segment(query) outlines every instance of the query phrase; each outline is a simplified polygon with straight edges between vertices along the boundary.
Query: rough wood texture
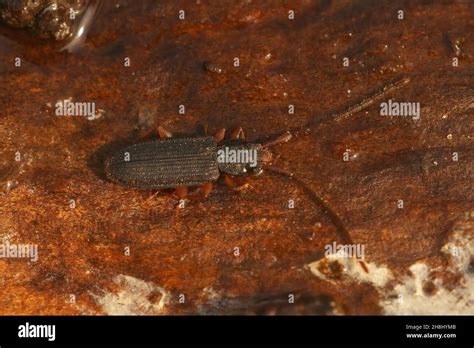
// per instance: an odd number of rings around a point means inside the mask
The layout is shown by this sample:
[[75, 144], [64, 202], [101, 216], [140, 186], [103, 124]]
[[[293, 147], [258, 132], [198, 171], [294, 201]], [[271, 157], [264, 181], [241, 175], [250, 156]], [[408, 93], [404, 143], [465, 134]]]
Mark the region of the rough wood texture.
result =
[[[224, 5], [213, 2], [139, 1], [106, 1], [82, 50], [75, 54], [57, 53], [54, 47], [18, 29], [0, 28], [0, 236], [12, 243], [38, 244], [39, 261], [0, 258], [0, 314], [172, 314], [203, 313], [366, 314], [430, 312], [472, 313], [473, 188], [474, 40], [474, 2], [465, 1], [289, 1], [229, 1]], [[356, 274], [336, 261], [323, 260], [326, 245], [338, 240], [336, 228], [296, 182], [271, 173], [252, 180], [250, 188], [236, 192], [220, 184], [206, 200], [190, 201], [184, 209], [175, 209], [177, 198], [169, 193], [134, 190], [106, 181], [102, 172], [104, 156], [159, 125], [183, 135], [195, 134], [207, 123], [210, 131], [242, 125], [249, 139], [263, 138], [316, 119], [322, 123], [275, 149], [278, 166], [294, 172], [334, 210], [355, 242], [364, 245], [370, 275]], [[399, 76], [411, 76], [411, 83], [389, 97], [397, 101], [421, 102], [421, 119], [380, 116], [379, 103], [340, 122], [331, 122], [329, 115], [356, 102]], [[72, 101], [93, 102], [103, 110], [99, 119], [55, 116], [55, 102], [72, 97]], [[288, 20], [288, 10], [295, 10], [295, 20]], [[22, 67], [14, 67], [15, 57], [21, 57]], [[185, 9], [185, 20], [178, 20], [179, 10]], [[397, 19], [397, 10], [404, 10], [404, 20]], [[180, 104], [186, 107], [184, 116], [177, 112]], [[288, 209], [288, 200], [295, 200], [295, 209]], [[124, 67], [124, 58], [130, 57], [131, 67]], [[288, 104], [294, 105], [295, 114], [288, 114]], [[239, 57], [241, 67], [234, 67], [234, 57]], [[349, 67], [343, 66], [343, 57], [349, 57]], [[451, 298], [462, 298], [446, 308]], [[453, 58], [459, 58], [459, 66], [453, 67]], [[462, 256], [453, 255], [450, 250], [462, 251]], [[347, 149], [350, 161], [342, 161]], [[401, 198], [404, 208], [396, 207]], [[294, 305], [287, 301], [294, 294]]]

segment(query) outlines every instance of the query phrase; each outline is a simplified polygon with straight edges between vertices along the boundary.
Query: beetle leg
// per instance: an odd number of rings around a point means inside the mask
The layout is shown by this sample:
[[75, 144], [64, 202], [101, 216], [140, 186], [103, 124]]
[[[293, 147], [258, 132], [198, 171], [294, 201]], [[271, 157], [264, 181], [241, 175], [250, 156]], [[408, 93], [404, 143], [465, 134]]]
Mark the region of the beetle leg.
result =
[[207, 197], [212, 190], [213, 188], [213, 184], [211, 183], [205, 183], [207, 184], [203, 184], [200, 188], [202, 196]]
[[235, 188], [237, 185], [237, 184], [234, 179], [230, 176], [226, 174], [223, 174], [223, 178], [224, 182], [227, 186], [231, 188]]
[[188, 192], [188, 188], [185, 186], [178, 186], [180, 187], [176, 187], [176, 193], [177, 195], [180, 200], [184, 200], [186, 197]]
[[145, 201], [143, 205], [144, 207], [150, 204], [156, 197], [160, 192], [161, 191], [157, 190], [153, 192]]
[[150, 130], [143, 134], [139, 139], [141, 140], [145, 140], [149, 139], [152, 135], [157, 134], [160, 139], [172, 138], [172, 134], [164, 128], [161, 126], [157, 126], [159, 127]]
[[235, 188], [236, 191], [242, 191], [252, 187], [250, 183], [248, 182], [244, 182], [244, 183], [240, 185]]
[[158, 126], [156, 130], [160, 138], [160, 139], [164, 139], [171, 138], [172, 137], [172, 133], [171, 133], [161, 126]]
[[230, 176], [226, 174], [223, 174], [224, 183], [229, 187], [235, 190], [236, 191], [241, 191], [251, 187], [250, 183], [246, 182], [243, 184], [241, 184], [237, 183], [235, 179]]
[[140, 138], [138, 139], [142, 140], [146, 140], [148, 139], [155, 133], [156, 129], [152, 129], [147, 131], [138, 137]]
[[217, 143], [219, 143], [224, 140], [226, 129], [224, 128], [221, 129], [220, 129], [214, 134], [214, 138]]
[[280, 144], [285, 143], [292, 139], [293, 136], [291, 132], [288, 131], [284, 133], [275, 138], [271, 139], [268, 140], [262, 143], [262, 147], [265, 148], [271, 147]]
[[369, 272], [368, 268], [365, 262], [361, 260], [359, 260], [359, 263], [363, 269], [366, 273], [370, 273]]
[[229, 137], [231, 138], [229, 139], [245, 139], [245, 134], [242, 127], [237, 127], [236, 129], [232, 131]]

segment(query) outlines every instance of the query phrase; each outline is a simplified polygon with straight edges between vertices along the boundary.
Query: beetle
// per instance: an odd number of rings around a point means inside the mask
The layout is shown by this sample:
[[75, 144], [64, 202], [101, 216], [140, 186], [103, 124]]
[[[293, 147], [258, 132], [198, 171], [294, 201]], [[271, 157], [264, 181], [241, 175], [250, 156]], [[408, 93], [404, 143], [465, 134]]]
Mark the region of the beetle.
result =
[[[204, 196], [208, 195], [212, 189], [212, 185], [223, 173], [225, 182], [230, 186], [236, 187], [231, 176], [254, 176], [262, 174], [264, 168], [270, 172], [292, 179], [303, 188], [309, 196], [322, 210], [336, 228], [337, 236], [342, 244], [354, 244], [349, 233], [338, 216], [319, 196], [316, 192], [302, 180], [289, 171], [271, 165], [273, 157], [269, 147], [287, 142], [294, 136], [309, 128], [316, 126], [316, 120], [311, 120], [305, 126], [289, 130], [264, 142], [246, 142], [243, 127], [239, 127], [230, 133], [229, 139], [225, 139], [226, 129], [219, 129], [213, 137], [209, 136], [186, 138], [172, 138], [171, 134], [161, 126], [156, 129], [161, 140], [149, 141], [131, 145], [111, 155], [105, 162], [105, 174], [111, 181], [142, 189], [157, 189], [176, 188], [178, 196], [182, 199], [186, 196], [188, 186], [201, 186], [201, 190]], [[411, 79], [406, 77], [389, 84], [378, 91], [342, 112], [334, 113], [331, 119], [337, 122], [357, 112], [361, 111], [389, 93], [408, 83]], [[250, 161], [250, 156], [246, 157], [247, 161], [237, 161], [235, 155], [233, 162], [221, 154], [226, 153], [237, 154], [242, 153], [254, 153], [257, 161]], [[358, 260], [361, 266], [368, 274], [368, 268], [364, 261]]]
[[[230, 186], [236, 187], [231, 176], [256, 176], [261, 174], [265, 168], [269, 169], [273, 157], [269, 147], [289, 141], [294, 135], [299, 133], [304, 128], [314, 126], [315, 121], [311, 121], [303, 127], [287, 131], [264, 142], [246, 142], [244, 130], [240, 127], [231, 132], [229, 139], [225, 139], [226, 129], [219, 129], [213, 137], [208, 136], [185, 138], [172, 138], [172, 134], [160, 126], [157, 130], [160, 140], [149, 141], [131, 145], [111, 155], [105, 162], [105, 173], [110, 180], [122, 184], [142, 189], [150, 189], [154, 190], [176, 188], [178, 195], [182, 200], [186, 195], [188, 186], [201, 186], [202, 195], [207, 196], [212, 189], [212, 185], [223, 173], [225, 182]], [[366, 108], [377, 100], [396, 89], [409, 82], [409, 78], [404, 78], [387, 85], [381, 90], [342, 112], [331, 115], [333, 120], [338, 121]], [[272, 168], [271, 171], [290, 177], [295, 177], [292, 173], [286, 172], [280, 169]]]
[[[246, 175], [259, 176], [263, 171], [263, 165], [269, 162], [273, 155], [267, 150], [269, 146], [288, 141], [293, 136], [288, 132], [274, 140], [261, 144], [246, 141], [243, 129], [239, 127], [230, 133], [230, 139], [225, 139], [226, 129], [219, 129], [214, 136], [206, 136], [187, 138], [172, 138], [172, 134], [160, 126], [157, 130], [160, 140], [148, 141], [131, 145], [115, 153], [105, 161], [105, 173], [111, 181], [142, 189], [150, 189], [154, 190], [176, 188], [178, 196], [182, 199], [186, 196], [188, 186], [201, 186], [201, 191], [204, 196], [208, 195], [212, 188], [212, 183], [218, 180], [220, 176], [224, 174], [224, 180], [230, 187], [236, 187], [235, 183], [230, 176], [241, 176]], [[225, 160], [226, 153], [234, 156], [236, 160]], [[238, 154], [245, 158], [237, 159]], [[249, 157], [253, 157], [251, 162]]]

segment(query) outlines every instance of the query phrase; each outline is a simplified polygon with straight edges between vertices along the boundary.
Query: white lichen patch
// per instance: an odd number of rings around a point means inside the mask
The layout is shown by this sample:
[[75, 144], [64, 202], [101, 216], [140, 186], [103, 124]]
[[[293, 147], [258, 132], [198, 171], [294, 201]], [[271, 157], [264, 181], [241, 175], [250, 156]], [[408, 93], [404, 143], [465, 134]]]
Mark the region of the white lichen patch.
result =
[[414, 277], [407, 277], [393, 289], [395, 296], [381, 301], [381, 305], [384, 309], [385, 313], [391, 315], [447, 315], [474, 314], [474, 282], [472, 279], [464, 286], [458, 287], [452, 291], [446, 290], [438, 280], [434, 280], [433, 283], [437, 289], [435, 294], [431, 295], [427, 295], [423, 290], [423, 286], [424, 282], [429, 280], [429, 270], [426, 264], [421, 263], [413, 265], [409, 268]]
[[211, 287], [207, 287], [203, 289], [203, 293], [209, 302], [210, 301], [217, 301], [222, 297]]
[[[458, 230], [453, 233], [450, 239], [441, 249], [443, 252], [447, 253], [450, 259], [450, 267], [444, 271], [461, 275], [461, 282], [455, 289], [451, 290], [446, 289], [440, 279], [429, 277], [432, 270], [425, 263], [416, 263], [409, 268], [412, 275], [404, 278], [401, 283], [395, 286], [392, 297], [386, 299], [381, 302], [386, 314], [405, 315], [474, 315], [474, 274], [468, 270], [471, 258], [474, 253], [474, 237], [471, 232], [463, 230]], [[427, 282], [431, 282], [434, 286], [435, 290], [433, 294], [427, 294], [423, 289], [423, 285]]]
[[364, 283], [370, 283], [377, 287], [383, 287], [387, 282], [393, 278], [392, 272], [386, 266], [379, 266], [374, 263], [366, 262], [364, 260], [369, 272], [366, 272], [359, 261], [355, 258], [345, 256], [338, 253], [333, 253], [320, 260], [314, 262], [308, 265], [309, 268], [314, 275], [321, 279], [330, 281], [331, 282], [335, 282], [339, 280], [339, 278], [331, 278], [327, 273], [322, 271], [322, 269], [327, 268], [329, 264], [337, 263], [337, 265], [341, 270], [342, 280], [358, 281]]
[[453, 234], [449, 241], [443, 246], [441, 250], [450, 256], [451, 265], [453, 271], [466, 272], [470, 262], [471, 258], [474, 254], [474, 234], [466, 230], [456, 230]]
[[[447, 242], [441, 249], [449, 258], [448, 267], [442, 267], [433, 268], [425, 262], [417, 262], [409, 267], [410, 274], [403, 277], [393, 286], [394, 275], [387, 267], [368, 262], [364, 262], [370, 272], [366, 272], [355, 258], [349, 258], [339, 254], [331, 254], [322, 259], [307, 265], [312, 273], [320, 279], [334, 283], [341, 282], [353, 282], [370, 283], [378, 290], [381, 299], [380, 304], [385, 314], [392, 315], [474, 315], [474, 273], [472, 269], [474, 250], [474, 235], [471, 228], [454, 230]], [[454, 285], [454, 289], [448, 289], [441, 278], [442, 274], [450, 274], [462, 280]]]
[[166, 305], [170, 302], [171, 294], [162, 288], [157, 286], [152, 283], [141, 280], [131, 276], [123, 275], [119, 275], [113, 278], [114, 283], [118, 285], [120, 289], [118, 292], [110, 293], [104, 293], [101, 295], [91, 294], [100, 306], [106, 315], [161, 315], [166, 314]]

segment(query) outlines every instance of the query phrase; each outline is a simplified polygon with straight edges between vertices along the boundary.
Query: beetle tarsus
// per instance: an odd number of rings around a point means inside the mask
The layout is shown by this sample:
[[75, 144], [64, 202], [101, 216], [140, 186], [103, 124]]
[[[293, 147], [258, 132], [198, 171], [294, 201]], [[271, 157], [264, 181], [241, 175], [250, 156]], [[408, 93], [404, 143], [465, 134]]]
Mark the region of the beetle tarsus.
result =
[[178, 197], [180, 200], [184, 200], [186, 197], [188, 193], [188, 187], [184, 186], [180, 186], [176, 188], [176, 193]]
[[207, 183], [202, 185], [201, 185], [200, 189], [202, 196], [206, 198], [209, 195], [213, 188], [213, 184], [211, 183]]
[[226, 131], [226, 129], [224, 128], [217, 130], [213, 137], [217, 144], [223, 141], [225, 137]]
[[164, 128], [162, 126], [158, 126], [156, 130], [160, 139], [167, 139], [172, 137], [172, 133], [168, 131]]
[[245, 134], [242, 127], [238, 127], [232, 131], [229, 137], [230, 139], [235, 140], [241, 139], [245, 139]]

